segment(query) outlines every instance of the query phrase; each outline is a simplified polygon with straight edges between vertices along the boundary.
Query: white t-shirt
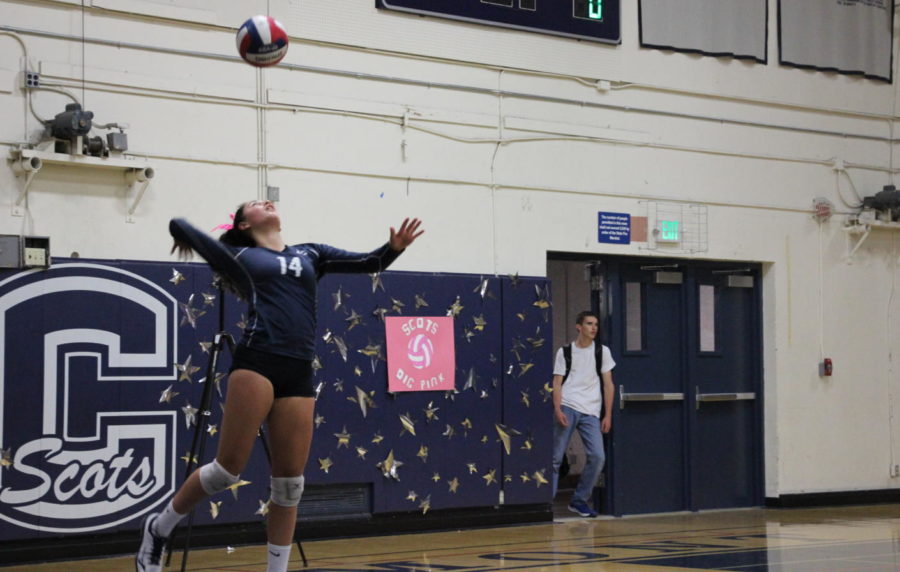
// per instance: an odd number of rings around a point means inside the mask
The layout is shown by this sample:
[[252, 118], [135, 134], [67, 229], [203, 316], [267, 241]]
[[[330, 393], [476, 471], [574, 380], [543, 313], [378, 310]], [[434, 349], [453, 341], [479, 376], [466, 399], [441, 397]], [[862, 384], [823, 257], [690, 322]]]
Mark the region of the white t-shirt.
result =
[[[571, 345], [572, 351], [572, 358], [571, 369], [568, 377], [562, 385], [562, 404], [584, 414], [600, 417], [602, 398], [602, 385], [596, 371], [595, 354], [595, 346], [593, 342], [586, 348], [579, 348], [573, 341]], [[557, 351], [553, 374], [565, 377], [566, 369], [563, 347]], [[611, 371], [616, 365], [607, 346], [603, 345], [602, 350], [603, 362], [601, 371], [605, 373]]]

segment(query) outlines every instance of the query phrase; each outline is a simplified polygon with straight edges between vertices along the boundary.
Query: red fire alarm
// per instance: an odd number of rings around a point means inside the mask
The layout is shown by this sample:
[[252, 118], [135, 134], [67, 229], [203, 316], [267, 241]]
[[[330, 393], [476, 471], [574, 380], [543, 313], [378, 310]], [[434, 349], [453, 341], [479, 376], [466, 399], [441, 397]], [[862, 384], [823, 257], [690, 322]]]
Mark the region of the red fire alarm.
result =
[[831, 358], [824, 358], [822, 362], [819, 365], [819, 373], [820, 377], [828, 377], [832, 376], [833, 372], [833, 366]]

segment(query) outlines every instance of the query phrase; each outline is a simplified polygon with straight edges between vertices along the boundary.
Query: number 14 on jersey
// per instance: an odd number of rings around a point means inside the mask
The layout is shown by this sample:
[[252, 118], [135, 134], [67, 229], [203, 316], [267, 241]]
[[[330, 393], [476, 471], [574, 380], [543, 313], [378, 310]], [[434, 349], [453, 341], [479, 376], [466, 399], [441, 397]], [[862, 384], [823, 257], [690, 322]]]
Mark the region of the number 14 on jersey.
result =
[[301, 276], [302, 268], [299, 257], [292, 257], [289, 263], [286, 258], [282, 256], [278, 256], [282, 275], [286, 275], [290, 270], [296, 278]]

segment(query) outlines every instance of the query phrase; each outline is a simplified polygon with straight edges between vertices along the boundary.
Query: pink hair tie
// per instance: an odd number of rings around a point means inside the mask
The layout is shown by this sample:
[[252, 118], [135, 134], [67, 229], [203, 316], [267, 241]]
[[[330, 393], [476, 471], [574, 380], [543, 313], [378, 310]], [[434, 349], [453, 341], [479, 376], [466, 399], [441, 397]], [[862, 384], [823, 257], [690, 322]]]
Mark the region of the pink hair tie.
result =
[[233, 213], [229, 215], [233, 223], [225, 223], [216, 226], [210, 231], [223, 230], [227, 231], [233, 229], [234, 225], [233, 224], [234, 219], [235, 215]]

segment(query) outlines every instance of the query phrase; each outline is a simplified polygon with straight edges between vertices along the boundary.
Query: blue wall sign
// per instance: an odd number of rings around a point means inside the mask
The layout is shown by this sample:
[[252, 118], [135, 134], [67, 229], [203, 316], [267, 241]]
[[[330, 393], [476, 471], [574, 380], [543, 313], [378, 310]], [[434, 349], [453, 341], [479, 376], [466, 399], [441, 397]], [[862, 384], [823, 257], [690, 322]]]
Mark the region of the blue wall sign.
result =
[[598, 212], [598, 241], [601, 243], [624, 244], [630, 244], [631, 226], [631, 215], [627, 213]]

